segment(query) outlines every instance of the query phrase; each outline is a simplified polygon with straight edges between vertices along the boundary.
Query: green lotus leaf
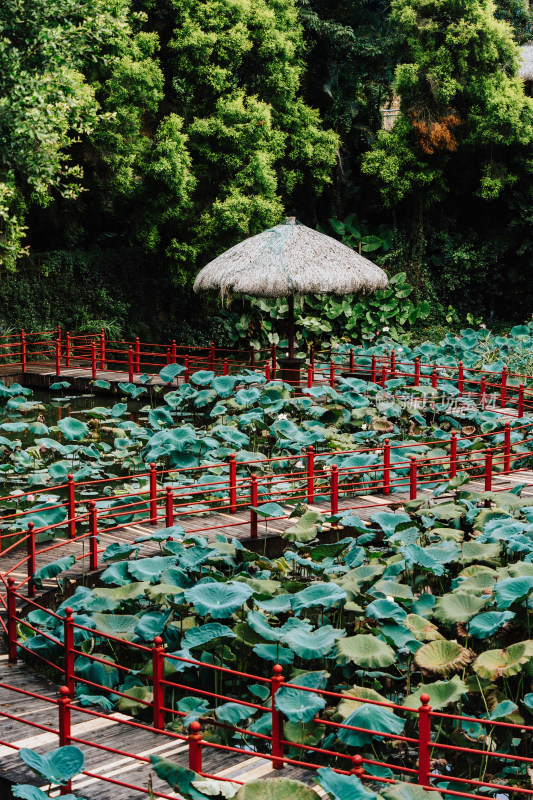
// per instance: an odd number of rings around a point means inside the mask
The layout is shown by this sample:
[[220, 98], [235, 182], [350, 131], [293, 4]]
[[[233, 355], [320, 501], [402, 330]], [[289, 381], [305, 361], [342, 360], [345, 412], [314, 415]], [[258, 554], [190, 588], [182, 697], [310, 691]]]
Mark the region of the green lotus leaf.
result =
[[[23, 800], [49, 800], [49, 796], [42, 790], [36, 786], [29, 784], [16, 784], [11, 787], [12, 795]], [[62, 796], [62, 800], [83, 800], [70, 793]]]
[[370, 732], [357, 731], [344, 728], [338, 729], [337, 736], [345, 745], [356, 747], [362, 747], [376, 739], [382, 739], [384, 734], [401, 734], [405, 726], [405, 721], [393, 713], [390, 709], [373, 705], [363, 704], [353, 712], [344, 720], [343, 724], [365, 729]]
[[143, 614], [135, 626], [134, 631], [136, 637], [146, 642], [152, 643], [155, 637], [161, 635], [169, 619], [171, 612], [154, 611]]
[[255, 713], [256, 709], [245, 705], [234, 702], [226, 702], [216, 708], [215, 712], [216, 718], [233, 726], [239, 725], [243, 720], [247, 720]]
[[79, 441], [89, 434], [88, 424], [69, 416], [63, 419], [58, 421], [58, 426], [62, 434], [69, 440]]
[[234, 800], [320, 800], [319, 795], [312, 789], [299, 781], [286, 778], [273, 778], [268, 780], [260, 780], [252, 781], [241, 786]]
[[197, 780], [193, 780], [190, 785], [202, 793], [208, 798], [215, 797], [231, 800], [234, 798], [240, 787], [240, 783], [236, 783], [226, 780], [218, 780], [211, 778], [202, 777]]
[[215, 583], [198, 584], [185, 591], [185, 599], [195, 607], [200, 615], [209, 614], [214, 619], [223, 619], [230, 616], [252, 596], [253, 592], [246, 584], [234, 581], [229, 581], [223, 584]]
[[273, 518], [284, 517], [286, 513], [282, 506], [275, 502], [268, 502], [256, 507], [250, 505], [250, 509], [255, 511], [258, 515], [264, 518]]
[[66, 571], [76, 563], [76, 559], [74, 555], [67, 555], [40, 567], [33, 573], [32, 582], [37, 588], [42, 588], [42, 580], [53, 578], [65, 571]]
[[171, 556], [154, 556], [154, 557], [139, 559], [135, 561], [128, 562], [128, 571], [132, 577], [140, 581], [147, 581], [153, 583], [159, 582], [163, 571], [171, 567], [175, 564], [176, 559]]
[[117, 560], [123, 560], [128, 557], [133, 553], [138, 553], [140, 550], [133, 545], [125, 543], [115, 542], [107, 546], [102, 556], [102, 562]]
[[[103, 663], [87, 657], [80, 656], [75, 659], [75, 674], [84, 678], [107, 689], [113, 689], [118, 685], [120, 678], [119, 670], [110, 663]], [[108, 662], [113, 661], [113, 659], [105, 654], [95, 652], [90, 655]], [[94, 687], [83, 687], [89, 690]]]
[[160, 778], [170, 785], [179, 795], [187, 800], [206, 800], [206, 795], [202, 792], [198, 791], [193, 785], [193, 781], [203, 780], [202, 776], [184, 767], [165, 758], [155, 755], [151, 755], [150, 760], [155, 773]]
[[254, 631], [266, 641], [277, 642], [282, 641], [284, 638], [283, 630], [280, 628], [271, 628], [267, 620], [264, 615], [258, 612], [253, 611], [247, 613], [247, 620], [248, 624], [252, 629]]
[[306, 724], [289, 722], [285, 721], [283, 725], [283, 734], [286, 741], [313, 746], [319, 745], [324, 736], [324, 731], [322, 726], [317, 723], [310, 722]]
[[302, 686], [315, 689], [321, 689], [325, 688], [328, 673], [320, 672], [306, 672], [290, 681], [291, 686], [282, 686], [275, 694], [275, 707], [284, 714], [290, 722], [299, 722], [306, 723], [311, 721], [317, 713], [325, 708], [326, 704], [325, 698], [313, 692], [298, 690], [297, 686]]
[[181, 644], [183, 648], [190, 649], [202, 646], [216, 639], [223, 638], [235, 638], [236, 634], [227, 626], [217, 623], [208, 623], [191, 629], [187, 631], [183, 637]]
[[[382, 579], [377, 581], [369, 592], [371, 594], [375, 596], [379, 594], [405, 600], [412, 600], [413, 598], [411, 587], [393, 580]], [[358, 568], [363, 569], [364, 567]]]
[[185, 368], [183, 365], [176, 363], [170, 364], [164, 367], [159, 371], [159, 375], [165, 383], [171, 383], [177, 376], [181, 375], [185, 372]]
[[488, 612], [480, 614], [471, 619], [468, 626], [468, 630], [470, 635], [483, 640], [492, 636], [504, 625], [515, 617], [515, 612], [503, 611], [505, 612]]
[[287, 613], [291, 608], [291, 594], [282, 594], [267, 600], [254, 600], [254, 603], [257, 607], [266, 612], [272, 614]]
[[343, 695], [351, 695], [355, 699], [346, 699], [341, 700], [335, 711], [334, 719], [337, 721], [342, 721], [348, 717], [355, 710], [363, 705], [365, 700], [374, 700], [383, 703], [387, 703], [388, 699], [373, 689], [361, 686], [353, 686], [353, 688], [342, 691]]
[[92, 616], [97, 631], [127, 640], [131, 641], [135, 633], [135, 627], [139, 621], [139, 617], [132, 615], [119, 615], [99, 613], [94, 613]]
[[491, 680], [495, 680], [500, 677], [509, 677], [517, 674], [521, 671], [523, 666], [530, 661], [533, 656], [533, 640], [528, 640], [508, 646], [508, 648], [488, 650], [480, 654], [476, 659], [472, 665], [473, 670], [481, 677]]
[[422, 704], [420, 699], [421, 695], [425, 693], [429, 695], [430, 699], [429, 704], [433, 710], [438, 710], [443, 708], [450, 704], [458, 701], [463, 695], [468, 693], [469, 687], [460, 679], [458, 675], [454, 675], [450, 680], [433, 682], [428, 684], [422, 684], [411, 694], [407, 696], [403, 704], [407, 708], [418, 709]]
[[286, 633], [281, 640], [292, 649], [296, 655], [305, 660], [313, 659], [327, 656], [330, 652], [337, 640], [345, 635], [344, 629], [340, 630], [334, 628], [330, 625], [325, 625], [314, 631], [309, 632], [302, 629], [295, 629]]
[[322, 521], [322, 514], [311, 511], [303, 514], [295, 525], [290, 526], [281, 534], [283, 538], [293, 542], [308, 542], [313, 540], [317, 535], [320, 529]]
[[352, 662], [362, 667], [367, 668], [385, 667], [389, 666], [395, 662], [396, 656], [394, 650], [387, 644], [373, 635], [369, 634], [357, 634], [357, 635], [339, 640], [337, 643], [337, 661], [342, 664]]
[[414, 660], [416, 664], [422, 671], [427, 673], [445, 676], [450, 675], [463, 669], [472, 661], [472, 656], [471, 652], [456, 642], [445, 640], [432, 641], [418, 649], [414, 656]]
[[489, 598], [486, 596], [479, 597], [461, 591], [449, 593], [437, 598], [434, 611], [433, 616], [443, 623], [466, 623], [479, 613], [486, 604]]
[[514, 603], [519, 601], [521, 602], [530, 594], [533, 589], [533, 576], [525, 576], [514, 578], [508, 578], [498, 581], [494, 586], [494, 592], [498, 610], [504, 610], [510, 607]]
[[332, 769], [328, 767], [323, 767], [317, 770], [318, 781], [320, 785], [328, 794], [334, 800], [377, 800], [377, 794], [364, 787], [360, 779], [353, 775], [343, 775], [336, 772]]
[[228, 375], [224, 376], [220, 376], [213, 378], [210, 383], [211, 387], [221, 399], [229, 398], [232, 395], [235, 387], [238, 382], [238, 378]]
[[326, 609], [339, 606], [346, 600], [347, 594], [341, 587], [334, 583], [319, 583], [317, 582], [294, 594], [291, 600], [291, 607], [295, 614], [299, 614], [303, 610], [308, 608], [317, 606]]
[[122, 692], [128, 697], [120, 696], [118, 699], [117, 705], [120, 712], [126, 714], [135, 716], [143, 711], [151, 704], [153, 697], [152, 690], [147, 686], [136, 686], [126, 689]]
[[393, 600], [382, 599], [378, 599], [369, 604], [365, 610], [366, 617], [378, 620], [385, 619], [391, 619], [400, 624], [405, 623], [407, 616], [406, 611]]
[[438, 627], [431, 623], [425, 618], [417, 614], [413, 613], [408, 615], [403, 623], [413, 634], [418, 641], [431, 641], [445, 638], [438, 631]]
[[501, 545], [498, 543], [466, 542], [462, 546], [462, 559], [463, 563], [468, 564], [474, 562], [480, 562], [495, 561], [499, 557], [501, 550]]
[[19, 753], [20, 759], [34, 772], [41, 778], [49, 783], [64, 785], [73, 777], [84, 769], [85, 759], [83, 752], [76, 746], [65, 746], [56, 749], [44, 755], [39, 754], [29, 748], [20, 748]]
[[389, 537], [395, 533], [396, 529], [399, 525], [411, 522], [410, 516], [404, 513], [377, 512], [371, 515], [371, 520], [381, 528], [387, 537]]
[[294, 652], [288, 648], [275, 644], [256, 644], [253, 648], [253, 652], [258, 656], [264, 660], [269, 661], [275, 664], [292, 664], [294, 660]]
[[[109, 588], [97, 587], [92, 592], [92, 596], [97, 600], [101, 599], [106, 601], [110, 601], [116, 605], [106, 610], [113, 610], [123, 602], [132, 600], [136, 600], [143, 597], [150, 584], [146, 581], [142, 582], [132, 582], [126, 583], [114, 588]], [[88, 603], [87, 610], [101, 610], [95, 608], [92, 598]]]
[[245, 407], [249, 407], [256, 403], [259, 398], [261, 393], [258, 388], [253, 387], [249, 389], [240, 389], [235, 395], [235, 400], [240, 406]]

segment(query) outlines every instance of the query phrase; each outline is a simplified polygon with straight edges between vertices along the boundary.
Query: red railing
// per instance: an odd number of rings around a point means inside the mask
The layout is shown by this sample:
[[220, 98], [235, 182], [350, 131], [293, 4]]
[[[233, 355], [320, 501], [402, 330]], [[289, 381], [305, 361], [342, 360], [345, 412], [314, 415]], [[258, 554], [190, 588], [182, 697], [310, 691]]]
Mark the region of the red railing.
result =
[[[517, 735], [531, 735], [533, 726], [433, 711], [429, 704], [429, 695], [422, 693], [420, 707], [412, 709], [396, 703], [357, 697], [356, 690], [346, 693], [298, 686], [284, 680], [282, 667], [275, 664], [271, 677], [249, 673], [165, 652], [162, 637], [155, 637], [152, 647], [125, 640], [103, 631], [78, 624], [70, 608], [61, 616], [30, 600], [29, 605], [63, 624], [63, 642], [39, 629], [39, 634], [52, 641], [57, 650], [56, 659], [63, 661], [61, 666], [18, 641], [17, 625], [36, 630], [17, 610], [17, 601], [29, 602], [16, 592], [13, 579], [8, 578], [7, 629], [10, 663], [16, 663], [19, 650], [25, 652], [54, 671], [63, 684], [56, 699], [2, 683], [2, 688], [55, 705], [59, 709], [57, 726], [39, 724], [0, 709], [0, 716], [56, 734], [60, 745], [74, 744], [95, 748], [147, 763], [147, 758], [75, 735], [71, 725], [71, 711], [109, 720], [125, 728], [156, 732], [163, 737], [187, 743], [189, 768], [208, 777], [218, 777], [202, 771], [202, 751], [208, 748], [238, 755], [253, 755], [271, 762], [274, 770], [289, 765], [315, 770], [327, 763], [340, 774], [354, 774], [363, 780], [380, 783], [394, 783], [403, 776], [427, 788], [462, 797], [478, 797], [473, 794], [441, 787], [440, 782], [463, 783], [466, 789], [533, 795], [532, 789], [457, 776], [449, 772], [439, 773], [430, 768], [435, 750], [443, 750], [449, 754], [466, 754], [528, 765], [533, 764], [533, 758], [488, 747], [484, 750], [475, 747], [467, 748], [438, 741], [443, 721], [451, 721], [459, 727], [472, 723]], [[325, 727], [329, 732], [352, 731], [407, 745], [411, 751], [410, 761], [414, 766], [397, 763], [402, 759], [391, 757], [386, 761], [285, 740], [283, 729], [283, 715], [276, 706], [276, 693], [285, 686], [321, 697], [325, 705], [345, 700], [383, 708], [402, 715], [406, 726], [414, 731], [412, 735], [394, 734], [372, 728], [359, 727], [316, 715], [312, 723]], [[75, 647], [75, 630], [84, 631], [94, 637], [132, 651], [132, 661], [136, 663], [135, 653], [150, 657], [153, 675], [145, 677], [152, 689], [152, 699], [136, 699], [151, 717], [151, 724], [118, 717], [78, 705], [74, 700], [76, 685], [87, 686], [113, 696], [131, 698], [127, 693], [96, 683], [76, 674], [73, 664], [77, 656], [112, 667], [127, 674], [131, 668]], [[271, 715], [271, 734], [261, 733], [209, 719], [208, 724], [228, 729], [247, 738], [247, 747], [229, 746], [202, 739], [201, 724], [193, 721], [188, 735], [165, 730], [165, 724], [188, 714], [168, 706], [168, 697], [177, 690], [186, 694], [238, 704]], [[233, 696], [164, 678], [164, 661], [184, 663], [201, 670], [264, 685], [270, 689], [269, 704], [254, 703]], [[365, 771], [365, 765], [391, 769], [396, 778], [380, 777]], [[284, 755], [287, 747], [305, 751], [305, 760]], [[109, 778], [86, 771], [84, 775], [127, 785]], [[129, 783], [130, 788], [143, 793], [149, 790]], [[17, 745], [1, 742], [15, 749]], [[323, 761], [311, 760], [318, 755]], [[169, 795], [156, 793], [161, 798]]]

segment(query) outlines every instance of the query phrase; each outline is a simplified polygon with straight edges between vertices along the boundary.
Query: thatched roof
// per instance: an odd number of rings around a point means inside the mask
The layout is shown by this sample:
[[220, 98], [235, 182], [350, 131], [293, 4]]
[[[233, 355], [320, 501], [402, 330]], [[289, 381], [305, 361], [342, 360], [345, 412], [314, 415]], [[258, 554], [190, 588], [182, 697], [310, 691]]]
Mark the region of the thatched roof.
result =
[[353, 250], [334, 239], [296, 222], [295, 217], [289, 217], [285, 222], [241, 242], [220, 255], [201, 270], [194, 283], [194, 291], [217, 289], [224, 295], [236, 293], [267, 297], [281, 297], [297, 294], [330, 294], [339, 295], [363, 293], [386, 287], [388, 283], [387, 275], [383, 270]]
[[518, 75], [524, 80], [533, 81], [533, 43], [529, 43], [521, 47], [522, 65], [519, 70]]

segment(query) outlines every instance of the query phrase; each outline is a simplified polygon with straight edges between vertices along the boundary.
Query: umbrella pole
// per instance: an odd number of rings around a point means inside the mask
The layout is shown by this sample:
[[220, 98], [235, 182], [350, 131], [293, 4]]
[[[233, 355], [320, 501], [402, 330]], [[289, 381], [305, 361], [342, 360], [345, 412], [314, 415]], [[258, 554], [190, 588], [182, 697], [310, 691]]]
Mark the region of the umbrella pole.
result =
[[294, 295], [292, 294], [288, 296], [288, 358], [294, 358]]

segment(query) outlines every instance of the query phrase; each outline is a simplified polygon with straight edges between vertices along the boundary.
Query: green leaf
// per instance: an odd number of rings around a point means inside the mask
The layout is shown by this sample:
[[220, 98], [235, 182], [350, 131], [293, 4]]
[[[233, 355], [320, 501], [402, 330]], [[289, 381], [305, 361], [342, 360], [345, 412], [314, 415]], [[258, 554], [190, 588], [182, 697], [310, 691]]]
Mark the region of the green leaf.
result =
[[445, 676], [450, 675], [463, 669], [470, 663], [472, 657], [469, 651], [456, 642], [445, 640], [436, 640], [424, 645], [415, 653], [414, 660], [418, 667], [428, 673]]
[[297, 628], [288, 632], [282, 637], [282, 641], [287, 645], [301, 658], [307, 660], [323, 657], [328, 655], [337, 640], [345, 635], [345, 630], [334, 629], [331, 625], [325, 625], [312, 632], [302, 629]]
[[335, 583], [314, 583], [292, 596], [291, 603], [291, 607], [295, 614], [299, 614], [303, 610], [312, 607], [320, 607], [326, 609], [333, 607], [337, 607], [345, 601], [347, 597], [347, 592]]
[[182, 365], [177, 363], [175, 364], [170, 364], [166, 366], [160, 370], [159, 375], [164, 383], [171, 383], [177, 376], [182, 375], [185, 371], [185, 367]]
[[68, 439], [78, 441], [88, 435], [89, 429], [86, 423], [85, 423], [70, 416], [58, 421], [58, 426], [62, 434]]
[[533, 656], [533, 641], [529, 640], [517, 643], [503, 649], [499, 649], [487, 650], [479, 655], [473, 663], [472, 668], [480, 677], [492, 680], [503, 677], [509, 677], [517, 674], [521, 671], [523, 666], [530, 661]]
[[377, 795], [364, 787], [360, 779], [353, 775], [343, 775], [336, 772], [328, 767], [323, 767], [317, 770], [318, 781], [320, 785], [329, 795], [334, 800], [377, 800]]
[[119, 711], [126, 714], [135, 716], [145, 710], [151, 704], [153, 697], [152, 690], [147, 686], [135, 686], [127, 689], [123, 692], [127, 697], [120, 696], [117, 703]]
[[407, 696], [403, 704], [407, 708], [418, 709], [421, 705], [420, 696], [426, 692], [430, 698], [429, 704], [433, 710], [439, 710], [445, 707], [451, 703], [457, 702], [463, 695], [468, 693], [469, 689], [467, 685], [456, 675], [449, 680], [432, 682], [434, 683], [422, 684], [411, 694]]
[[32, 579], [33, 584], [38, 588], [42, 588], [42, 581], [46, 579], [54, 578], [62, 572], [68, 570], [76, 561], [75, 555], [70, 555], [68, 556], [64, 556], [54, 561], [39, 567], [34, 573]]
[[202, 776], [182, 766], [162, 757], [155, 755], [151, 755], [150, 760], [156, 775], [170, 785], [172, 789], [188, 800], [206, 800], [206, 795], [196, 789], [192, 784], [193, 781], [202, 780]]
[[379, 734], [368, 733], [360, 731], [356, 731], [343, 728], [338, 730], [337, 737], [345, 744], [355, 747], [362, 747], [376, 739], [383, 739], [382, 734], [401, 734], [405, 726], [405, 721], [393, 713], [390, 709], [373, 705], [363, 704], [344, 720], [343, 724], [378, 732]]
[[471, 619], [468, 626], [468, 630], [470, 635], [479, 639], [484, 640], [492, 636], [504, 625], [515, 617], [515, 612], [503, 611], [505, 612], [488, 612], [477, 615]]
[[223, 584], [215, 583], [198, 584], [184, 591], [187, 602], [192, 603], [200, 614], [209, 614], [214, 619], [223, 619], [229, 617], [251, 597], [253, 593], [252, 589], [244, 583], [229, 581]]
[[344, 664], [352, 662], [364, 668], [388, 667], [396, 661], [396, 656], [393, 649], [383, 641], [370, 634], [358, 634], [354, 636], [339, 640], [337, 643], [337, 659], [340, 663]]
[[268, 780], [263, 779], [249, 782], [241, 786], [234, 800], [320, 800], [319, 796], [315, 791], [299, 781], [286, 778], [272, 778]]
[[445, 594], [441, 597], [437, 598], [433, 616], [443, 623], [462, 623], [467, 622], [477, 615], [486, 604], [489, 598], [486, 596], [476, 597], [475, 595], [459, 591]]
[[299, 690], [293, 687], [302, 686], [317, 689], [325, 688], [327, 678], [325, 672], [306, 672], [290, 681], [291, 686], [283, 686], [275, 693], [275, 707], [284, 714], [292, 722], [301, 722], [306, 723], [311, 721], [317, 713], [325, 708], [326, 702], [323, 697], [312, 692]]
[[19, 753], [20, 759], [34, 772], [41, 778], [49, 783], [64, 785], [73, 777], [84, 769], [85, 758], [83, 752], [76, 746], [65, 746], [56, 749], [42, 756], [29, 748], [20, 748]]

